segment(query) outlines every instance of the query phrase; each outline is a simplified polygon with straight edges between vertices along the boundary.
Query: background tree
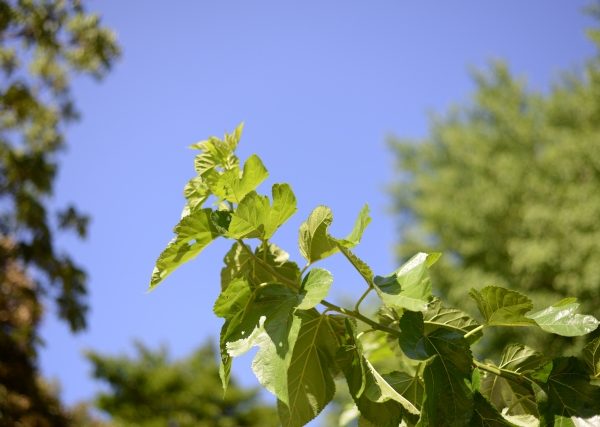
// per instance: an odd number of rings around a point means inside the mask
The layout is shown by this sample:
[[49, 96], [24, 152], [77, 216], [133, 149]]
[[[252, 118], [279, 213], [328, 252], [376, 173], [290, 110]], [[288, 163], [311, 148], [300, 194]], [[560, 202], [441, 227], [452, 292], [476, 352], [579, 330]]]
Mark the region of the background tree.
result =
[[[587, 312], [599, 314], [600, 300], [600, 149], [600, 55], [589, 61], [581, 73], [569, 73], [546, 94], [532, 92], [512, 76], [504, 64], [495, 64], [489, 72], [475, 75], [477, 87], [472, 101], [468, 106], [455, 107], [444, 117], [433, 120], [429, 136], [422, 141], [394, 140], [392, 146], [397, 158], [399, 177], [394, 188], [395, 206], [399, 216], [401, 235], [397, 253], [402, 259], [419, 250], [436, 250], [446, 254], [434, 280], [452, 302], [464, 300], [469, 288], [491, 283], [523, 290], [542, 304], [550, 303], [570, 294], [579, 298]], [[600, 46], [600, 31], [592, 30], [589, 36]]]
[[5, 396], [21, 396], [14, 399], [0, 399], [5, 406], [0, 412], [2, 425], [64, 425], [66, 419], [61, 415], [59, 402], [47, 400], [48, 393], [38, 385], [35, 353], [38, 343], [37, 327], [42, 304], [48, 298], [54, 300], [60, 316], [74, 332], [85, 328], [86, 302], [86, 274], [72, 259], [55, 248], [54, 237], [57, 231], [71, 229], [81, 237], [85, 237], [88, 220], [71, 205], [56, 213], [48, 211], [58, 166], [58, 155], [65, 146], [64, 125], [78, 118], [70, 87], [70, 79], [77, 74], [91, 75], [99, 79], [109, 70], [119, 52], [113, 32], [101, 26], [99, 16], [85, 12], [81, 0], [0, 0], [0, 153], [0, 223], [2, 268], [0, 303], [0, 340], [2, 347], [2, 370], [0, 374], [0, 392]]
[[204, 345], [187, 358], [171, 362], [165, 349], [153, 351], [140, 344], [136, 344], [137, 356], [133, 358], [127, 357], [111, 357], [92, 352], [87, 355], [92, 364], [95, 378], [107, 383], [110, 391], [98, 394], [96, 405], [111, 416], [116, 426], [169, 427], [223, 427], [246, 426], [266, 427], [278, 425], [276, 410], [258, 403], [258, 390], [244, 390], [232, 382], [224, 396], [215, 353], [210, 345]]

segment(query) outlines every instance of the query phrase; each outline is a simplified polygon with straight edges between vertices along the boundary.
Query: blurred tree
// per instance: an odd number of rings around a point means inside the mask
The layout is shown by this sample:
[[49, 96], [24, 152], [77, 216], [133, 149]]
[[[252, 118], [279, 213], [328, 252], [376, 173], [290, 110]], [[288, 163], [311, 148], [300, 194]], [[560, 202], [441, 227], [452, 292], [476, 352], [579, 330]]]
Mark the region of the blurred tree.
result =
[[[495, 64], [489, 73], [476, 74], [476, 93], [469, 106], [452, 108], [446, 117], [433, 119], [429, 136], [423, 141], [396, 140], [391, 143], [397, 157], [399, 176], [393, 191], [401, 232], [398, 256], [405, 258], [420, 250], [443, 251], [445, 261], [437, 271], [436, 284], [451, 301], [465, 300], [469, 288], [495, 284], [522, 290], [542, 304], [554, 302], [568, 294], [579, 298], [585, 312], [600, 315], [600, 54], [586, 64], [583, 72], [568, 74], [546, 94], [533, 93], [512, 77], [505, 65]], [[600, 30], [591, 30], [590, 37], [600, 48]], [[531, 336], [531, 343], [543, 344]], [[569, 347], [554, 347], [559, 352]]]
[[123, 427], [222, 427], [247, 426], [266, 427], [278, 425], [276, 409], [259, 404], [256, 390], [243, 390], [231, 382], [224, 397], [214, 350], [208, 345], [202, 346], [189, 357], [178, 361], [171, 362], [165, 350], [152, 351], [141, 344], [136, 344], [137, 358], [103, 356], [93, 352], [87, 354], [93, 365], [93, 373], [96, 378], [107, 383], [111, 391], [99, 394], [96, 400], [97, 406], [111, 416], [116, 426]]
[[0, 391], [6, 399], [1, 398], [0, 425], [59, 426], [65, 424], [58, 401], [47, 399], [52, 394], [39, 385], [36, 367], [37, 327], [43, 300], [50, 298], [56, 302], [59, 317], [67, 322], [73, 332], [85, 328], [85, 273], [69, 256], [58, 252], [54, 246], [54, 235], [59, 230], [73, 229], [81, 238], [85, 236], [88, 219], [71, 206], [57, 212], [56, 218], [47, 212], [57, 170], [57, 156], [65, 145], [64, 126], [78, 117], [70, 90], [70, 78], [76, 74], [87, 74], [99, 78], [105, 74], [119, 53], [113, 33], [101, 26], [99, 17], [85, 12], [81, 2], [76, 0], [0, 0], [0, 162], [0, 260], [2, 264], [0, 304], [0, 337], [2, 360], [0, 376]]

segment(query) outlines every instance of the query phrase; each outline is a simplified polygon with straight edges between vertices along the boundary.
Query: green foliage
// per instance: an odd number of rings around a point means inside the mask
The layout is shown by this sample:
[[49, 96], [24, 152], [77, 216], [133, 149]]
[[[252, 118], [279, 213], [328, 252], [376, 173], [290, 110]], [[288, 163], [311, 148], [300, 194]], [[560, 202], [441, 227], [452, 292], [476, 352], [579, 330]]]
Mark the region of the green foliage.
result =
[[[397, 253], [402, 260], [417, 252], [439, 251], [448, 255], [434, 274], [435, 281], [446, 298], [454, 304], [460, 303], [470, 288], [489, 283], [527, 293], [543, 306], [571, 295], [579, 299], [584, 310], [600, 316], [600, 221], [600, 136], [600, 57], [597, 53], [579, 72], [565, 75], [545, 93], [537, 93], [527, 89], [522, 81], [513, 77], [504, 64], [494, 64], [489, 72], [475, 74], [476, 91], [469, 103], [452, 108], [446, 115], [433, 119], [428, 137], [422, 140], [394, 140], [391, 145], [397, 158], [398, 174], [393, 193], [401, 231]], [[552, 347], [559, 353], [580, 350], [584, 340], [567, 340], [551, 345], [545, 335], [531, 334], [528, 338], [534, 345]], [[589, 33], [599, 46], [598, 28]], [[517, 335], [512, 334], [499, 342], [506, 342]]]
[[[257, 156], [249, 157], [242, 169], [234, 151], [242, 132], [240, 128], [222, 140], [214, 137], [196, 146], [202, 150], [195, 162], [199, 175], [191, 181], [204, 192], [200, 203], [195, 193], [186, 191], [187, 204], [182, 221], [175, 229], [176, 237], [159, 257], [150, 285], [154, 289], [167, 274], [189, 260], [219, 236], [232, 241], [221, 275], [221, 290], [212, 311], [224, 320], [220, 338], [222, 385], [227, 390], [232, 359], [258, 346], [251, 368], [261, 384], [277, 398], [280, 422], [286, 427], [303, 426], [318, 415], [334, 399], [336, 379], [344, 378], [356, 407], [359, 426], [498, 426], [530, 425], [535, 426], [568, 425], [600, 414], [598, 339], [586, 347], [579, 358], [553, 358], [518, 343], [506, 347], [499, 363], [478, 360], [471, 349], [489, 329], [527, 327], [564, 336], [584, 335], [596, 329], [599, 323], [593, 316], [577, 314], [578, 305], [573, 297], [532, 313], [533, 302], [517, 291], [495, 286], [469, 291], [481, 314], [481, 322], [459, 308], [446, 307], [440, 299], [433, 297], [430, 270], [441, 255], [419, 253], [388, 276], [375, 276], [370, 267], [350, 250], [359, 243], [370, 220], [367, 207], [362, 209], [351, 233], [342, 240], [328, 234], [334, 216], [329, 208], [319, 205], [299, 228], [299, 252], [308, 261], [301, 271], [288, 254], [268, 240], [296, 209], [296, 200], [289, 185], [274, 184], [271, 199], [255, 191], [267, 172]], [[342, 308], [326, 299], [333, 283], [333, 274], [311, 264], [338, 253], [345, 257], [365, 283], [366, 289], [353, 308]], [[360, 305], [369, 292], [376, 292], [381, 306], [371, 318], [361, 312]], [[201, 204], [212, 199], [215, 207], [202, 209]], [[248, 239], [257, 239], [254, 249]]]
[[86, 274], [69, 255], [55, 248], [55, 236], [62, 231], [73, 231], [80, 237], [85, 237], [89, 219], [73, 206], [66, 206], [57, 212], [48, 211], [58, 169], [58, 155], [66, 146], [64, 131], [67, 124], [79, 118], [70, 89], [72, 75], [89, 75], [100, 79], [109, 70], [119, 53], [113, 32], [102, 26], [98, 15], [86, 12], [81, 0], [0, 0], [0, 232], [1, 240], [0, 247], [0, 355], [0, 425], [48, 425], [59, 426], [76, 424], [61, 407], [51, 388], [38, 378], [36, 352], [41, 340], [37, 332], [42, 306], [50, 299], [54, 299], [56, 314], [75, 332], [86, 327]]
[[140, 344], [136, 344], [136, 357], [111, 357], [89, 352], [87, 356], [93, 366], [94, 377], [108, 384], [109, 390], [99, 394], [96, 399], [97, 406], [111, 416], [112, 422], [116, 427], [138, 426], [145, 427], [176, 425], [180, 427], [232, 427], [245, 426], [268, 427], [277, 425], [276, 411], [259, 403], [257, 397], [257, 390], [245, 390], [231, 383], [227, 395], [223, 396], [214, 349], [209, 345], [204, 345], [187, 358], [175, 361], [170, 360], [165, 350], [152, 351]]

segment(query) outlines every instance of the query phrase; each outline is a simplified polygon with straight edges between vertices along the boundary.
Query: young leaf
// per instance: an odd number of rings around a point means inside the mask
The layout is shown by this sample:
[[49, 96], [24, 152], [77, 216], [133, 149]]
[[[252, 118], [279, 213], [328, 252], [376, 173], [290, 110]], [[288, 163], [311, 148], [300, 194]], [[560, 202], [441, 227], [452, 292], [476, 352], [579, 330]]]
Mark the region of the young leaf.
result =
[[238, 168], [229, 169], [220, 174], [212, 174], [207, 181], [211, 191], [219, 198], [235, 203], [240, 203], [243, 198], [249, 193], [254, 190], [268, 177], [268, 173], [261, 160], [257, 155], [253, 155], [246, 160], [242, 173]]
[[309, 263], [313, 263], [334, 253], [338, 250], [336, 243], [328, 234], [328, 228], [334, 219], [330, 209], [324, 206], [319, 206], [312, 211], [307, 220], [300, 225], [299, 240], [299, 245], [301, 254]]
[[530, 319], [525, 317], [525, 313], [531, 310], [533, 306], [530, 299], [518, 292], [500, 287], [492, 286], [488, 286], [479, 291], [473, 289], [468, 293], [476, 302], [479, 309], [484, 318], [487, 325], [500, 326], [530, 326], [536, 324]]
[[575, 314], [579, 306], [575, 298], [567, 298], [558, 302], [547, 308], [529, 315], [527, 317], [535, 321], [540, 328], [548, 332], [563, 336], [579, 336], [584, 335], [596, 329], [600, 322], [594, 317], [590, 315]]
[[252, 295], [252, 290], [247, 280], [243, 278], [235, 278], [221, 293], [215, 302], [213, 307], [213, 311], [217, 316], [228, 319], [232, 318], [245, 308]]
[[150, 283], [150, 289], [154, 288], [172, 272], [182, 264], [192, 259], [196, 256], [211, 242], [220, 235], [211, 219], [212, 209], [202, 209], [194, 212], [183, 218], [175, 228], [176, 237], [171, 241], [157, 259]]
[[431, 286], [428, 269], [439, 257], [439, 254], [433, 254], [419, 253], [413, 257], [392, 274], [386, 277], [376, 276], [374, 280], [376, 286], [375, 289], [385, 305], [397, 308], [404, 308], [413, 311], [422, 311], [426, 309], [428, 304], [432, 297]]
[[291, 188], [288, 184], [274, 184], [272, 188], [273, 205], [269, 212], [267, 224], [265, 226], [265, 238], [267, 239], [271, 237], [279, 227], [289, 219], [297, 210], [295, 196]]
[[335, 321], [331, 316], [321, 315], [313, 310], [297, 312], [297, 316], [301, 319], [301, 324], [287, 373], [289, 402], [286, 404], [280, 401], [278, 407], [283, 427], [301, 427], [318, 415], [333, 397], [335, 389], [332, 373], [335, 355], [338, 348], [335, 327], [330, 323]]
[[305, 277], [301, 285], [300, 303], [297, 308], [305, 310], [312, 308], [319, 304], [326, 297], [333, 282], [333, 277], [330, 272], [324, 269], [316, 268], [310, 271]]
[[267, 245], [266, 254], [264, 245], [259, 245], [255, 251], [254, 257], [250, 252], [250, 248], [244, 249], [241, 244], [236, 242], [224, 258], [225, 265], [221, 271], [221, 283], [222, 289], [226, 289], [230, 282], [236, 278], [244, 278], [248, 280], [251, 285], [255, 287], [265, 283], [276, 283], [280, 282], [280, 276], [284, 277], [293, 283], [299, 283], [300, 271], [296, 263], [289, 261], [289, 255], [274, 244]]
[[369, 214], [369, 208], [367, 204], [365, 204], [359, 213], [352, 231], [346, 238], [338, 240], [338, 243], [342, 246], [349, 249], [359, 244], [365, 229], [371, 221], [371, 218]]
[[246, 195], [232, 214], [231, 221], [228, 232], [228, 237], [235, 239], [250, 238], [263, 238], [265, 233], [265, 224], [269, 214], [270, 208], [270, 204], [267, 196], [260, 196], [254, 190]]

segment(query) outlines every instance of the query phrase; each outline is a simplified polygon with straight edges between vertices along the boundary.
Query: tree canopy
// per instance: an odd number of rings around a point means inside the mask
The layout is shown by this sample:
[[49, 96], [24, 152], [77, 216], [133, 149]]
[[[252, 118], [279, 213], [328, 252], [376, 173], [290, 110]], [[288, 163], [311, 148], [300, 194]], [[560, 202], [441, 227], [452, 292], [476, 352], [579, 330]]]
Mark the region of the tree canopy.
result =
[[77, 75], [90, 75], [99, 79], [106, 74], [120, 53], [114, 34], [101, 25], [99, 16], [86, 12], [80, 0], [0, 0], [0, 154], [0, 290], [0, 351], [2, 358], [0, 375], [0, 421], [4, 425], [66, 426], [67, 420], [50, 388], [43, 385], [37, 374], [35, 353], [40, 340], [36, 331], [44, 303], [54, 299], [59, 317], [67, 323], [72, 331], [82, 330], [86, 324], [86, 274], [72, 258], [55, 247], [55, 235], [62, 230], [73, 230], [81, 237], [85, 237], [88, 218], [71, 205], [50, 213], [50, 202], [58, 169], [59, 154], [66, 147], [65, 126], [79, 117], [71, 91], [70, 80]]
[[108, 385], [109, 391], [100, 393], [96, 400], [97, 407], [109, 414], [115, 426], [122, 427], [162, 427], [166, 426], [189, 427], [230, 427], [245, 426], [268, 427], [277, 425], [276, 410], [260, 403], [257, 390], [242, 389], [232, 381], [226, 395], [223, 394], [215, 352], [210, 345], [203, 345], [191, 355], [181, 360], [171, 361], [165, 349], [151, 350], [139, 343], [136, 346], [137, 354], [133, 357], [108, 357], [95, 352], [88, 353], [88, 359], [93, 363], [93, 376]]
[[[571, 294], [580, 299], [586, 311], [598, 314], [600, 305], [600, 153], [600, 55], [595, 55], [580, 72], [568, 73], [546, 93], [537, 93], [527, 89], [523, 81], [514, 77], [503, 63], [495, 63], [489, 72], [475, 74], [476, 89], [471, 103], [453, 108], [444, 116], [433, 119], [428, 137], [420, 141], [395, 139], [391, 145], [397, 158], [398, 176], [393, 193], [401, 230], [398, 254], [402, 259], [419, 250], [443, 251], [447, 255], [434, 275], [444, 295], [454, 302], [463, 300], [469, 288], [486, 284], [495, 284], [525, 291], [543, 304]], [[596, 44], [600, 43], [599, 31], [593, 29], [589, 34]]]

